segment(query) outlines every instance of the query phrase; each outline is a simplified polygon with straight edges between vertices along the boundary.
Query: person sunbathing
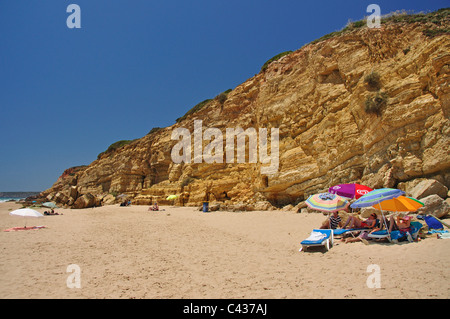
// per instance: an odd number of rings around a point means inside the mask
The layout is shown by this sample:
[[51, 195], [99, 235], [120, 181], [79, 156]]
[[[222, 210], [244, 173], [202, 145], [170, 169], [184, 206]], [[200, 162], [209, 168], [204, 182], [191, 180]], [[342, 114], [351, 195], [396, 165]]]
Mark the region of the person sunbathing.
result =
[[45, 215], [61, 215], [59, 213], [55, 212], [49, 212], [45, 211], [44, 214]]
[[372, 213], [366, 220], [362, 221], [357, 217], [355, 216], [349, 216], [349, 217], [346, 223], [343, 228], [345, 229], [350, 223], [350, 228], [374, 228], [377, 224], [378, 222], [376, 213]]
[[[399, 232], [406, 236], [406, 239], [410, 242], [414, 241], [413, 240], [411, 233], [412, 230], [411, 225], [411, 221], [412, 217], [410, 216], [404, 215], [406, 216], [397, 216], [395, 220], [393, 216], [389, 216], [389, 221], [387, 221], [388, 232], [390, 235], [392, 231], [401, 231]], [[396, 242], [399, 240], [395, 239], [392, 239], [392, 242]]]
[[55, 213], [52, 209], [51, 212], [46, 211], [45, 210], [44, 215], [60, 215], [60, 214], [56, 212]]
[[411, 230], [410, 226], [411, 218], [410, 216], [406, 216], [400, 217], [402, 216], [397, 216], [397, 221], [396, 219], [395, 221], [393, 216], [390, 216], [389, 221], [389, 233], [393, 230], [398, 230], [402, 232], [407, 232]]
[[356, 242], [361, 241], [365, 244], [367, 245], [369, 244], [368, 240], [372, 239], [368, 236], [369, 232], [370, 231], [361, 231], [361, 232], [357, 237], [343, 238], [342, 241], [346, 243]]

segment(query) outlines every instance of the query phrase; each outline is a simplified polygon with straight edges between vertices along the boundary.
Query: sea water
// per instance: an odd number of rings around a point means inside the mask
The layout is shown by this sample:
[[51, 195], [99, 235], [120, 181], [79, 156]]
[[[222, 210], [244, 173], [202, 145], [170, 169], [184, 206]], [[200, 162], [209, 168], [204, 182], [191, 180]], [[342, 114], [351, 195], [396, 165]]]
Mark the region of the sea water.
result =
[[0, 197], [0, 203], [1, 203], [13, 200], [16, 201], [22, 200], [26, 198], [21, 197], [23, 198], [4, 197]]

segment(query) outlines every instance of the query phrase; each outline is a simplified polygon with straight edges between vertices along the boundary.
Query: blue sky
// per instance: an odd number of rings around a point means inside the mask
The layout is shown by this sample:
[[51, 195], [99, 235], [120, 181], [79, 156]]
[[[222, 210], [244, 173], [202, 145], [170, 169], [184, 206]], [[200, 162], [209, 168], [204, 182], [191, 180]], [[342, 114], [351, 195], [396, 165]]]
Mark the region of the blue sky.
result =
[[[197, 103], [238, 85], [259, 72], [264, 62], [280, 52], [297, 49], [323, 35], [343, 28], [349, 20], [361, 20], [366, 14], [366, 7], [372, 3], [379, 4], [382, 14], [397, 10], [431, 11], [448, 6], [448, 1], [373, 1], [227, 0], [172, 1], [128, 0], [50, 0], [40, 1], [18, 0], [0, 0], [0, 191], [41, 191], [50, 187], [66, 168], [79, 165], [88, 165], [111, 144], [119, 140], [142, 138], [154, 127], [165, 127], [174, 124], [175, 120]], [[81, 29], [69, 29], [66, 24], [68, 4], [78, 4], [81, 9]]]

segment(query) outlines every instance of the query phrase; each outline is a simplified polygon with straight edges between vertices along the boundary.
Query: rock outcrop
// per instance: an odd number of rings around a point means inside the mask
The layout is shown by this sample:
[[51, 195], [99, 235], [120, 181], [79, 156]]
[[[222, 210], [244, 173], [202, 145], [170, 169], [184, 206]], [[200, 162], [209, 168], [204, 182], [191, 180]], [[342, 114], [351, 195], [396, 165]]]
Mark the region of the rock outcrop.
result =
[[434, 194], [421, 199], [421, 202], [424, 203], [424, 207], [420, 208], [418, 211], [419, 214], [432, 215], [438, 218], [442, 218], [446, 216], [450, 211], [450, 205], [439, 196]]
[[[423, 33], [428, 27], [426, 23], [386, 23], [379, 29], [359, 28], [301, 48], [268, 65], [266, 69], [235, 88], [223, 98], [211, 100], [201, 108], [169, 127], [159, 129], [112, 152], [102, 155], [88, 166], [69, 171], [40, 196], [66, 204], [86, 206], [93, 203], [91, 196], [97, 198], [98, 205], [107, 194], [129, 194], [134, 204], [173, 203], [165, 200], [168, 195], [179, 194], [174, 204], [198, 206], [205, 200], [220, 202], [221, 206], [242, 205], [267, 209], [299, 204], [310, 194], [326, 191], [332, 185], [349, 182], [358, 182], [374, 188], [391, 187], [425, 178], [438, 180], [446, 188], [450, 188], [450, 38], [447, 33], [431, 37]], [[261, 129], [279, 128], [279, 161], [277, 170], [265, 175], [261, 169], [268, 166], [259, 160], [250, 164], [249, 146], [247, 142], [245, 162], [229, 163], [225, 160], [226, 128]], [[222, 133], [223, 151], [222, 163], [195, 162], [174, 164], [171, 151], [180, 140], [171, 140], [173, 130], [184, 127], [194, 136], [194, 120], [202, 120], [203, 135], [208, 128], [215, 128]], [[376, 74], [376, 86], [366, 79]], [[367, 105], [378, 107], [377, 112], [371, 112]], [[204, 150], [211, 141], [204, 139], [202, 145]], [[448, 27], [448, 19], [443, 22]]]

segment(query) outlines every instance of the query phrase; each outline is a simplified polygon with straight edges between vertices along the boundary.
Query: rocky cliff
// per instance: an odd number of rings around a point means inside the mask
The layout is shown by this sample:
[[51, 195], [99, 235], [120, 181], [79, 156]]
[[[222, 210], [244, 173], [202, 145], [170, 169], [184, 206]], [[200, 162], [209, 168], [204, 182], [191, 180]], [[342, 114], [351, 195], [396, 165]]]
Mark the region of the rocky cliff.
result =
[[[247, 209], [267, 209], [273, 206], [295, 205], [311, 194], [327, 190], [331, 185], [349, 182], [359, 182], [374, 188], [405, 185], [423, 177], [435, 179], [450, 187], [450, 121], [450, 63], [449, 10], [443, 10], [438, 22], [394, 20], [383, 23], [380, 29], [351, 26], [325, 39], [320, 39], [269, 64], [264, 70], [227, 93], [207, 101], [169, 127], [154, 130], [145, 136], [111, 152], [103, 154], [88, 166], [74, 169], [60, 177], [53, 187], [41, 194], [42, 198], [77, 207], [101, 204], [107, 194], [118, 195], [124, 193], [130, 196], [135, 204], [149, 204], [157, 199], [163, 205], [167, 196], [173, 194], [180, 195], [174, 204], [199, 205], [207, 196], [211, 202], [245, 205]], [[265, 129], [279, 128], [279, 163], [276, 171], [264, 173], [262, 160], [250, 163], [248, 142], [245, 162], [229, 163], [225, 160], [226, 128]], [[171, 152], [179, 140], [172, 140], [172, 133], [178, 128], [185, 128], [194, 136], [194, 120], [201, 120], [203, 135], [208, 128], [215, 128], [222, 131], [223, 163], [195, 163], [193, 155], [191, 163], [174, 163]], [[203, 150], [210, 143], [203, 137]]]

